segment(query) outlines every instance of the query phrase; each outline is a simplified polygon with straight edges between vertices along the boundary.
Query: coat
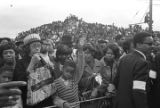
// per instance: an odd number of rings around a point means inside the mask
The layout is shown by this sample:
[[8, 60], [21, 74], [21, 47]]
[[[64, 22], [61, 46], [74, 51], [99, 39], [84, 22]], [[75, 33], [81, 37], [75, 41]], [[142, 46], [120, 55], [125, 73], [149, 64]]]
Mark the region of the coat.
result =
[[108, 83], [112, 83], [117, 73], [118, 61], [116, 60], [114, 60], [113, 65], [111, 68], [108, 64], [106, 64], [103, 57], [100, 62], [103, 64], [103, 67], [101, 71], [100, 70], [101, 77], [102, 75], [102, 80]]
[[[27, 83], [28, 79], [28, 75], [27, 71], [26, 71], [30, 62], [31, 58], [24, 58], [22, 59], [18, 61], [17, 60], [16, 66], [14, 71], [13, 80], [16, 81], [26, 81]], [[22, 92], [22, 98], [23, 104], [23, 108], [42, 108], [44, 107], [53, 105], [52, 98], [50, 97], [45, 100], [34, 106], [31, 106], [27, 105], [26, 101], [27, 97], [27, 86], [23, 86], [25, 87], [20, 87], [20, 88]]]
[[88, 66], [87, 64], [85, 65], [83, 74], [79, 84], [79, 88], [81, 92], [83, 92], [91, 90], [98, 84], [95, 79], [94, 74], [99, 73], [100, 73], [100, 69], [101, 71], [103, 66], [102, 64], [99, 60], [95, 59], [94, 69], [93, 67], [93, 69]]
[[[88, 66], [87, 64], [85, 65], [83, 74], [79, 84], [79, 90], [81, 99], [82, 97], [84, 98], [80, 100], [85, 100], [90, 99], [92, 93], [96, 87], [98, 87], [99, 84], [98, 83], [95, 79], [94, 74], [100, 73], [100, 71], [103, 65], [102, 64], [99, 60], [95, 59], [94, 69], [93, 67], [93, 69]], [[87, 102], [82, 103], [80, 107], [83, 108], [98, 108], [99, 102], [100, 101], [95, 100], [97, 101]]]
[[160, 53], [158, 53], [155, 57], [155, 62], [151, 65], [155, 67], [152, 67], [152, 68], [156, 73], [156, 78], [155, 79], [151, 79], [152, 81], [151, 85], [150, 83], [150, 88], [151, 88], [148, 94], [148, 98], [149, 104], [150, 106], [148, 107], [153, 108], [160, 108], [160, 101], [159, 103], [160, 97]]
[[128, 54], [121, 59], [118, 67], [116, 81], [115, 79], [115, 84], [117, 88], [117, 95], [115, 99], [114, 106], [114, 108], [147, 108], [147, 101], [146, 92], [145, 87], [146, 89], [146, 83], [148, 79], [149, 67], [148, 63], [145, 58], [145, 56], [138, 52], [140, 51], [135, 51], [131, 52], [133, 53]]

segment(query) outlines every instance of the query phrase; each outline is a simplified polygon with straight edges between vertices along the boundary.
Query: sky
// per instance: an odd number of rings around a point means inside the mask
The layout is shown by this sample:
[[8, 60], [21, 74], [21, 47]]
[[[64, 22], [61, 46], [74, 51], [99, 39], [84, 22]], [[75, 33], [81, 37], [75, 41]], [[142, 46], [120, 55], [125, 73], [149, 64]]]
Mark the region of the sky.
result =
[[[84, 21], [92, 23], [96, 22], [104, 24], [113, 24], [113, 22], [116, 26], [123, 27], [128, 27], [129, 24], [139, 23], [144, 21], [143, 19], [146, 12], [148, 12], [149, 8], [149, 0], [0, 0], [0, 37], [9, 37], [13, 38], [16, 37], [19, 32], [25, 31], [38, 26], [45, 24], [50, 23], [53, 21], [57, 21], [59, 20], [64, 21], [66, 17], [70, 15], [71, 14], [78, 16], [79, 18], [83, 18]], [[153, 30], [160, 31], [160, 0], [153, 0], [153, 19], [154, 21], [153, 26]], [[142, 27], [147, 27], [147, 24], [143, 24]]]

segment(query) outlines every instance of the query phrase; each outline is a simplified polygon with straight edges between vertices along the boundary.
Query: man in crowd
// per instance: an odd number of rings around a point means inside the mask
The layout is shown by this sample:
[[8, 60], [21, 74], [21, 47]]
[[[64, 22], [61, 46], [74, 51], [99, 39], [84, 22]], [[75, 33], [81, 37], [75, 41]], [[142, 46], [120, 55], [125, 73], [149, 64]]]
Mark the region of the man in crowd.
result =
[[116, 43], [120, 46], [122, 46], [122, 44], [125, 40], [125, 37], [122, 35], [117, 35], [115, 38]]
[[115, 108], [146, 108], [148, 107], [147, 103], [146, 90], [146, 83], [148, 79], [149, 67], [149, 66], [146, 60], [146, 56], [150, 49], [153, 43], [153, 39], [151, 35], [151, 34], [143, 32], [136, 34], [133, 39], [133, 42], [135, 49], [133, 52], [123, 57], [120, 61], [118, 69], [117, 85], [117, 89], [118, 91], [115, 103]]

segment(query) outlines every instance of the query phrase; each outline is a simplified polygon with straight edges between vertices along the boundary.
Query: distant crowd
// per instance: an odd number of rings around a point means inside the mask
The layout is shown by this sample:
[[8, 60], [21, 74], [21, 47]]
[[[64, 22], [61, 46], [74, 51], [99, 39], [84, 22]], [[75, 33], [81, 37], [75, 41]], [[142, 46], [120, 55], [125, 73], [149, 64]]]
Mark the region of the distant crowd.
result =
[[[98, 39], [108, 40], [112, 40], [118, 35], [122, 35], [126, 37], [131, 37], [136, 34], [134, 33], [145, 31], [147, 31], [147, 29], [144, 30], [140, 25], [130, 25], [130, 26], [126, 28], [120, 27], [115, 26], [114, 23], [110, 25], [106, 25], [98, 23], [88, 23], [79, 18], [74, 15], [71, 15], [68, 17], [63, 21], [55, 21], [51, 23], [47, 24], [45, 24], [41, 26], [35, 28], [31, 28], [30, 30], [23, 32], [19, 33], [16, 39], [17, 40], [23, 40], [24, 37], [30, 34], [36, 33], [40, 34], [41, 38], [51, 38], [55, 41], [58, 41], [63, 35], [70, 34], [73, 36], [73, 39], [76, 43], [78, 40], [80, 36], [84, 35], [88, 38], [85, 38], [89, 41], [95, 41]], [[158, 34], [160, 34], [159, 31]]]

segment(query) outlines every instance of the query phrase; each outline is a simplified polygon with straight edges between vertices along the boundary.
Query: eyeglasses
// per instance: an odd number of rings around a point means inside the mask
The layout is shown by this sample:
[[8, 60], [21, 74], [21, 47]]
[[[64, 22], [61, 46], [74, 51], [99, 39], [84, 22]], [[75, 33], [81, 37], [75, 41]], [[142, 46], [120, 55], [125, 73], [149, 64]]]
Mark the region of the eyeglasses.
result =
[[152, 43], [142, 43], [144, 44], [148, 44], [146, 45], [152, 46], [154, 44]]

